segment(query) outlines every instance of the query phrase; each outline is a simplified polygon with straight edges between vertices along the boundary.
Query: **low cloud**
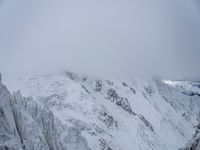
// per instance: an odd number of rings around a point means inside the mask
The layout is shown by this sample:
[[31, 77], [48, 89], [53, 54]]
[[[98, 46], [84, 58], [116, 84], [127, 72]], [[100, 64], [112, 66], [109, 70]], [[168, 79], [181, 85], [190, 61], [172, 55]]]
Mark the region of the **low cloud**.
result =
[[58, 1], [42, 1], [38, 0], [34, 1], [29, 1], [25, 0], [19, 1], [9, 0], [0, 2], [0, 53], [0, 70], [5, 74], [9, 73], [38, 72], [60, 70], [66, 69], [78, 72], [90, 73], [98, 75], [113, 76], [127, 75], [131, 76], [144, 74], [149, 75], [158, 75], [177, 78], [188, 77], [198, 77], [200, 73], [199, 67], [200, 63], [200, 17], [198, 11], [200, 7], [191, 1], [181, 0], [175, 1], [171, 0], [167, 1], [140, 1], [136, 0], [132, 1], [127, 0], [123, 1], [91, 1], [87, 0], [83, 2], [79, 0], [75, 1], [66, 1], [62, 0]]

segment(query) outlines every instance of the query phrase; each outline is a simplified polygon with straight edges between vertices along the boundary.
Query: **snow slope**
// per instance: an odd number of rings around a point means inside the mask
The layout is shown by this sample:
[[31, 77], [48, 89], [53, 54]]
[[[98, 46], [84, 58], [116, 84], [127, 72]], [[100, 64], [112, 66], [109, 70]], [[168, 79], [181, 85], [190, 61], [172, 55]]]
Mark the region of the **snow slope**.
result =
[[[14, 76], [5, 78], [5, 82], [11, 91], [15, 91], [19, 89], [25, 97], [32, 96], [33, 100], [52, 112], [56, 119], [55, 123], [60, 137], [60, 142], [64, 145], [64, 149], [76, 149], [77, 143], [81, 143], [81, 147], [94, 150], [176, 150], [187, 146], [189, 142], [193, 139], [196, 132], [196, 127], [199, 123], [200, 97], [197, 95], [189, 95], [184, 93], [168, 82], [157, 79], [142, 79], [128, 80], [116, 79], [110, 80], [102, 79], [80, 75], [68, 72], [63, 73], [29, 76], [22, 76], [18, 77]], [[66, 145], [63, 143], [70, 143]]]

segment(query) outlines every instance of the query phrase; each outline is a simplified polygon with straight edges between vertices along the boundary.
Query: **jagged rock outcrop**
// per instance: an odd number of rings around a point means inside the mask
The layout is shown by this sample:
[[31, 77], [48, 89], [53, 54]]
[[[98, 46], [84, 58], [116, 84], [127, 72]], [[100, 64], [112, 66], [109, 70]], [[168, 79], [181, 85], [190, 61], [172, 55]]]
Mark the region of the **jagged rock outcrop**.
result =
[[58, 134], [54, 124], [54, 118], [52, 112], [45, 109], [40, 106], [36, 103], [29, 99], [29, 100], [22, 97], [19, 91], [14, 93], [12, 96], [8, 91], [5, 86], [0, 83], [0, 149], [3, 150], [21, 149], [28, 150], [61, 150], [62, 148], [61, 144], [59, 140]]
[[10, 150], [18, 149], [22, 149], [22, 145], [20, 137], [15, 123], [15, 119], [13, 113], [11, 105], [14, 100], [14, 99], [11, 94], [7, 91], [6, 87], [0, 83], [0, 149], [3, 150], [9, 149]]
[[120, 97], [115, 90], [111, 88], [112, 89], [108, 89], [107, 94], [108, 95], [107, 99], [111, 100], [111, 101], [116, 103], [116, 105], [120, 107], [126, 111], [131, 114], [135, 114], [132, 110], [127, 98]]
[[14, 92], [12, 96], [5, 86], [0, 82], [0, 150], [60, 150], [90, 150], [85, 139], [81, 136], [80, 129], [72, 128], [64, 128], [68, 134], [65, 138], [65, 142], [61, 140], [60, 135], [55, 124], [55, 119], [53, 113], [38, 102], [34, 101], [31, 97], [27, 98], [22, 97], [21, 92]]

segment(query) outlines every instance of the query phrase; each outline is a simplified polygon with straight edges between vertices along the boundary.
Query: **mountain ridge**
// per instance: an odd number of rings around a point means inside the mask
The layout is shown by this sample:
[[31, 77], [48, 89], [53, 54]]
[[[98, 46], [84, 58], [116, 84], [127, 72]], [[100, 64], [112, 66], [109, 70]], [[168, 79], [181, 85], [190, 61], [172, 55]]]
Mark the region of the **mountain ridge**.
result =
[[[68, 72], [48, 75], [41, 75], [26, 77], [13, 77], [5, 81], [6, 85], [13, 91], [20, 89], [24, 96], [30, 96], [52, 112], [56, 119], [56, 125], [65, 127], [58, 129], [62, 141], [66, 141], [66, 137], [73, 133], [77, 140], [82, 142], [86, 149], [99, 150], [125, 150], [140, 149], [144, 150], [148, 149], [163, 150], [173, 150], [188, 146], [190, 142], [194, 137], [196, 130], [194, 126], [198, 125], [199, 121], [199, 112], [200, 104], [198, 95], [192, 97], [184, 94], [174, 87], [157, 78], [145, 80], [123, 80], [119, 79], [109, 80], [89, 77], [85, 75], [80, 75]], [[66, 143], [74, 143], [72, 142], [69, 137]]]

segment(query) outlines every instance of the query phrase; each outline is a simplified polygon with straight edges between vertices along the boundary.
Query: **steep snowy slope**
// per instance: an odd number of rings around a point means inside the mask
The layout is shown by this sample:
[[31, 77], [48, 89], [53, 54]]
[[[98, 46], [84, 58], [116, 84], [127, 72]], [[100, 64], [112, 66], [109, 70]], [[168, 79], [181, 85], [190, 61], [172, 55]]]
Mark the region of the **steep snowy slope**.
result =
[[[43, 75], [39, 75], [27, 77], [14, 77], [6, 79], [6, 85], [13, 91], [20, 89], [25, 96], [31, 96], [45, 107], [53, 112], [53, 114], [57, 119], [56, 126], [62, 126], [62, 128], [59, 127], [60, 139], [61, 143], [72, 143], [81, 141], [83, 145], [88, 143], [90, 149], [95, 150], [170, 150], [175, 150], [184, 147], [188, 144], [195, 134], [196, 130], [195, 126], [199, 124], [200, 99], [198, 95], [191, 96], [179, 91], [177, 88], [158, 79], [134, 80], [123, 80], [119, 79], [107, 80], [79, 75], [67, 72], [66, 73]], [[75, 138], [70, 138], [73, 134]], [[74, 147], [77, 143], [71, 146]]]
[[[184, 111], [183, 108], [183, 106], [181, 111], [188, 112], [183, 114], [183, 115], [187, 120], [189, 117], [195, 126], [196, 131], [192, 138], [187, 144], [185, 148], [182, 149], [189, 150], [200, 150], [200, 122], [199, 118], [200, 114], [199, 104], [200, 88], [200, 82], [196, 81], [195, 82], [187, 81], [168, 81], [166, 80], [163, 82], [175, 88], [181, 93], [188, 96], [185, 96], [190, 99], [181, 99], [181, 102], [185, 102], [183, 103], [184, 107]], [[173, 105], [179, 105], [178, 102], [179, 99], [177, 99]], [[173, 99], [172, 97], [171, 99], [173, 102], [175, 98], [175, 94]], [[189, 109], [189, 111], [186, 111], [186, 109]], [[189, 100], [189, 104], [188, 102]], [[191, 119], [192, 118], [194, 119]]]
[[[61, 124], [54, 124], [58, 121], [54, 117], [53, 113], [46, 108], [42, 107], [44, 105], [37, 101], [32, 99], [31, 97], [27, 98], [22, 97], [19, 91], [11, 95], [5, 86], [0, 82], [0, 150], [60, 150], [64, 150], [68, 149], [73, 150], [89, 150], [86, 140], [80, 135], [79, 130], [73, 128], [69, 128], [65, 127], [64, 129], [67, 130], [67, 135], [65, 141], [61, 140], [59, 128], [62, 128]], [[79, 139], [79, 141], [75, 140]]]

